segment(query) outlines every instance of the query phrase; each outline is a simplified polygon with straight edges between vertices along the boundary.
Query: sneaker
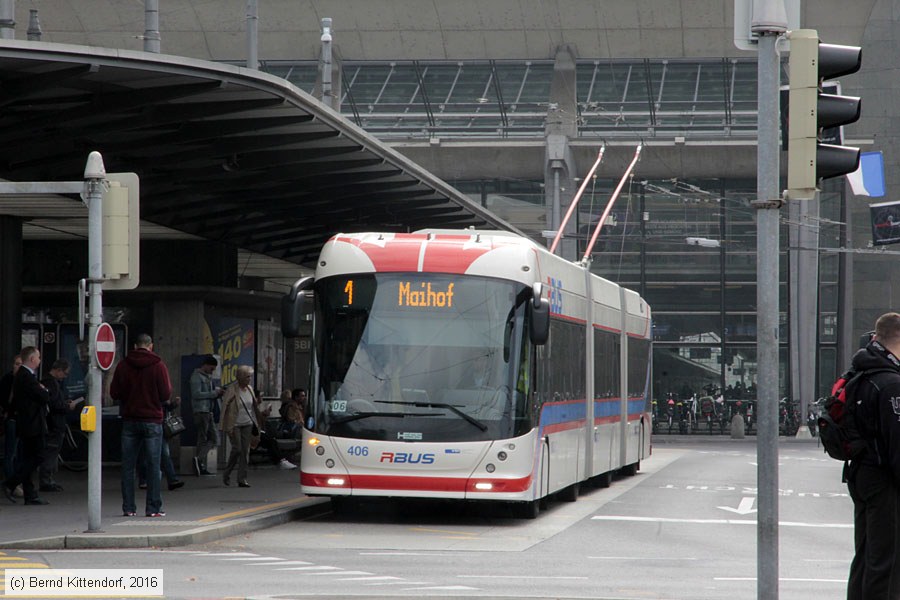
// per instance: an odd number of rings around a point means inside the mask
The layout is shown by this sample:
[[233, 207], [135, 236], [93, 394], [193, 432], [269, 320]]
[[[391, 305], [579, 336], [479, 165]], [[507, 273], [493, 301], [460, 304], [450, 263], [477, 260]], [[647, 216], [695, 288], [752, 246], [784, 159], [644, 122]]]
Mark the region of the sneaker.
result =
[[146, 490], [148, 486], [147, 487], [147, 483], [139, 483], [138, 487], [142, 490]]
[[174, 491], [172, 490], [178, 489], [184, 486], [185, 485], [184, 481], [179, 481], [171, 482], [168, 486], [169, 491]]
[[123, 512], [123, 514], [124, 517], [134, 517], [136, 516], [136, 512], [132, 511], [127, 511]]
[[12, 503], [15, 504], [17, 503], [15, 495], [14, 490], [6, 486], [5, 482], [2, 486], [2, 490], [7, 499]]
[[161, 511], [159, 512], [152, 513], [148, 513], [147, 512], [146, 517], [152, 518], [165, 517], [166, 513]]
[[15, 488], [14, 492], [14, 496], [20, 498], [24, 498], [24, 494], [23, 489], [21, 484]]
[[280, 469], [285, 470], [289, 470], [296, 469], [297, 465], [283, 458], [280, 461], [278, 465]]
[[200, 472], [200, 475], [205, 476], [215, 476], [215, 473], [210, 472], [206, 469], [202, 469]]
[[44, 492], [63, 492], [63, 487], [59, 484], [54, 482], [50, 484], [41, 484], [39, 487], [39, 491]]
[[201, 471], [199, 459], [198, 457], [194, 457], [193, 460], [193, 471], [195, 475], [195, 476], [199, 477], [201, 475]]

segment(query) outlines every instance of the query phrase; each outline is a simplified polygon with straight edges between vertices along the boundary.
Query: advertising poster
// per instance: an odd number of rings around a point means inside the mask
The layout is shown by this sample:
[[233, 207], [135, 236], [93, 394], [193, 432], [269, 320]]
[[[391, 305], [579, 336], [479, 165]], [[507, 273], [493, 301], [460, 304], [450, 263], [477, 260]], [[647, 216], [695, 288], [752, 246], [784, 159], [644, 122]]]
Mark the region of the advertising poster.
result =
[[282, 339], [280, 328], [274, 323], [266, 321], [258, 321], [257, 334], [258, 357], [256, 369], [256, 385], [263, 397], [278, 397], [281, 392], [283, 354], [282, 347]]
[[253, 320], [212, 315], [207, 315], [206, 320], [209, 330], [212, 346], [211, 353], [217, 355], [221, 361], [221, 386], [226, 387], [236, 380], [236, 371], [238, 366], [243, 365], [254, 367], [255, 341]]

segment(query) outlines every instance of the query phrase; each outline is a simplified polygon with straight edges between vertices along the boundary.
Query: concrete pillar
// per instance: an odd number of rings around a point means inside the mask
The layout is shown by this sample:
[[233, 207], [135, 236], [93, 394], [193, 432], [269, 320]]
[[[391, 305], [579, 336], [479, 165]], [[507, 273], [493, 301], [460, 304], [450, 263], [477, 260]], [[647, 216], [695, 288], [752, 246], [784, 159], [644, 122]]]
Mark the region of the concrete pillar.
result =
[[[561, 45], [556, 52], [545, 130], [546, 143], [545, 156], [544, 183], [547, 229], [555, 232], [560, 224], [560, 215], [564, 214], [578, 187], [575, 178], [577, 174], [569, 142], [577, 137], [576, 57], [574, 47], [567, 45]], [[577, 245], [575, 240], [563, 238], [560, 243], [558, 254], [566, 259], [577, 260]], [[574, 234], [577, 219], [575, 214], [570, 220], [565, 229], [567, 235]]]
[[[173, 394], [181, 396], [183, 406], [189, 404], [189, 399], [182, 396], [182, 382], [188, 378], [190, 373], [181, 373], [181, 357], [185, 355], [198, 354], [206, 351], [204, 346], [205, 332], [204, 303], [198, 299], [184, 301], [158, 301], [154, 303], [153, 310], [154, 330], [150, 333], [153, 337], [155, 350], [163, 359], [168, 367], [173, 387]], [[173, 463], [180, 474], [191, 473], [190, 462], [193, 455], [193, 447], [188, 447], [182, 452], [180, 435], [169, 440]], [[192, 427], [191, 419], [189, 410], [186, 416], [186, 425]], [[142, 332], [129, 332], [135, 336]], [[210, 461], [211, 468], [216, 461]]]
[[22, 243], [22, 218], [0, 214], [0, 286], [0, 374], [5, 373], [10, 369], [11, 359], [21, 348], [22, 290], [22, 272], [23, 268]]

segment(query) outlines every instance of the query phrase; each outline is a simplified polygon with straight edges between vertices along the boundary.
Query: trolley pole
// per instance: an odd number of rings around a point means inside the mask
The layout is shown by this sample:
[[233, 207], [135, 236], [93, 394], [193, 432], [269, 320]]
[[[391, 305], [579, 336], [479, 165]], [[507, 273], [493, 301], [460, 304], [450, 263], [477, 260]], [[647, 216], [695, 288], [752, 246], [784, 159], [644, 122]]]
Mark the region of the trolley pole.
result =
[[762, 600], [777, 600], [778, 596], [778, 406], [779, 372], [779, 220], [782, 201], [779, 192], [779, 60], [776, 42], [787, 29], [787, 21], [782, 0], [755, 1], [751, 28], [758, 36], [758, 109], [757, 200], [753, 203], [757, 218], [757, 335], [758, 385], [757, 408], [758, 424], [757, 447], [758, 520], [757, 531], [757, 599]]
[[84, 189], [82, 197], [89, 210], [88, 225], [89, 229], [88, 244], [89, 273], [88, 286], [89, 308], [88, 312], [90, 351], [91, 358], [87, 382], [88, 391], [87, 402], [96, 412], [96, 428], [88, 437], [88, 467], [88, 532], [101, 532], [102, 434], [102, 374], [96, 358], [96, 332], [102, 321], [103, 241], [103, 207], [102, 198], [108, 184], [102, 157], [99, 152], [94, 151], [89, 154], [84, 174]]

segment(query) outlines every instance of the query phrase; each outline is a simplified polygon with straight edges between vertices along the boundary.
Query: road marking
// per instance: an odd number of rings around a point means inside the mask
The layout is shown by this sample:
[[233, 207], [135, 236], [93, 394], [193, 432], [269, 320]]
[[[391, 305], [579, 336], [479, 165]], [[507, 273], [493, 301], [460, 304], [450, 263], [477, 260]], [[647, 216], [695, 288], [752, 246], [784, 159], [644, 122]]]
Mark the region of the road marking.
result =
[[417, 590], [424, 591], [428, 590], [439, 591], [470, 590], [477, 590], [480, 588], [475, 588], [468, 586], [463, 586], [460, 585], [456, 586], [439, 586], [419, 587], [405, 588], [405, 591], [412, 591]]
[[[597, 515], [590, 518], [593, 520], [668, 523], [707, 524], [756, 525], [757, 520], [719, 519], [696, 519], [674, 518], [648, 517], [604, 515]], [[810, 523], [779, 521], [779, 526], [788, 527], [827, 528], [848, 529], [852, 529], [854, 524], [834, 523]]]
[[411, 528], [412, 532], [413, 531], [429, 533], [435, 533], [452, 535], [463, 536], [475, 536], [479, 534], [475, 532], [455, 531], [444, 530], [438, 529], [431, 529], [419, 527]]
[[[779, 582], [801, 582], [806, 583], [810, 582], [817, 583], [826, 583], [847, 584], [847, 579], [833, 579], [811, 578], [779, 578]], [[757, 581], [757, 577], [714, 577], [714, 581], [741, 581], [739, 582], [750, 581], [754, 582]]]
[[583, 576], [533, 576], [511, 575], [457, 575], [456, 578], [499, 579], [536, 580], [585, 580], [589, 577]]
[[458, 554], [450, 553], [419, 552], [418, 552], [360, 552], [360, 556], [458, 556]]
[[724, 506], [718, 506], [717, 508], [742, 515], [745, 515], [757, 512], [757, 510], [752, 508], [754, 501], [754, 497], [743, 497], [737, 508], [735, 508]]
[[255, 566], [271, 566], [276, 565], [280, 566], [291, 565], [310, 565], [314, 564], [309, 562], [303, 561], [291, 561], [284, 559], [275, 562], [255, 563], [249, 563]]
[[695, 561], [699, 558], [693, 557], [658, 557], [636, 556], [611, 556], [607, 557], [601, 556], [587, 556], [588, 559], [629, 561], [635, 560], [646, 561]]
[[305, 496], [279, 502], [267, 504], [255, 507], [244, 509], [202, 519], [198, 522], [211, 523], [235, 517], [243, 516], [251, 514], [258, 513], [295, 504], [300, 504], [308, 497]]
[[280, 561], [279, 557], [268, 557], [256, 555], [255, 556], [241, 557], [229, 557], [227, 558], [223, 557], [222, 560], [227, 561]]
[[289, 571], [302, 571], [325, 570], [343, 570], [338, 567], [330, 566], [302, 566], [304, 567], [299, 567], [279, 568], [274, 570]]
[[339, 580], [352, 581], [398, 581], [402, 580], [402, 578], [391, 576], [370, 576], [366, 577], [350, 577]]

